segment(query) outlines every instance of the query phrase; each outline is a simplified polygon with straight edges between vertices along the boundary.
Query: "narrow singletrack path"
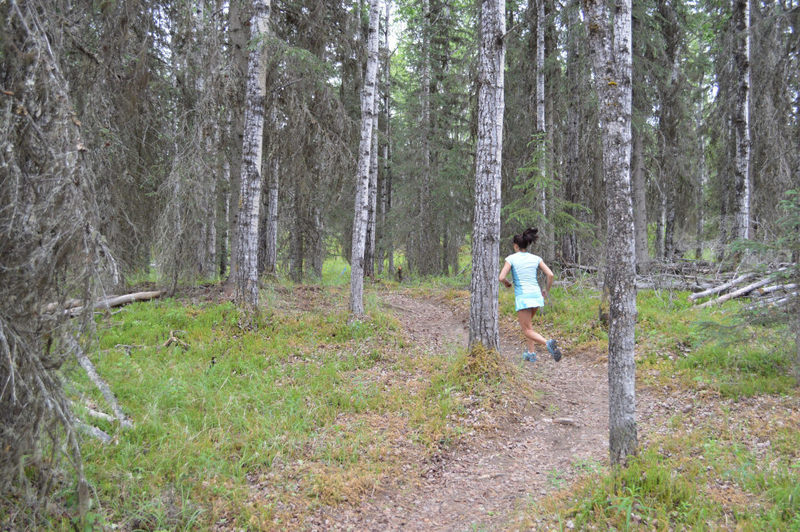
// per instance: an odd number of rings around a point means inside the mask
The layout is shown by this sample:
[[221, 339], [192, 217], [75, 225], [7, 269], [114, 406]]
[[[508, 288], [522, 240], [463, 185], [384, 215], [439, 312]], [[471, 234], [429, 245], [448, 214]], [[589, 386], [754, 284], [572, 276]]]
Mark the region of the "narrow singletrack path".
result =
[[[529, 377], [536, 396], [524, 412], [509, 412], [508, 419], [489, 431], [478, 431], [468, 436], [429, 467], [421, 480], [408, 490], [377, 492], [356, 508], [339, 509], [316, 517], [310, 525], [312, 529], [363, 530], [503, 530], [509, 526], [507, 520], [516, 508], [556, 490], [565, 488], [579, 475], [608, 460], [608, 400], [606, 364], [591, 355], [572, 352], [564, 345], [564, 358], [556, 364], [543, 348], [536, 363], [520, 362], [523, 345], [521, 335], [516, 328], [501, 331], [502, 353], [515, 363], [523, 364], [523, 372]], [[444, 304], [415, 298], [397, 293], [382, 295], [382, 303], [396, 313], [411, 341], [427, 349], [441, 352], [449, 346], [465, 346], [468, 338], [465, 323]]]

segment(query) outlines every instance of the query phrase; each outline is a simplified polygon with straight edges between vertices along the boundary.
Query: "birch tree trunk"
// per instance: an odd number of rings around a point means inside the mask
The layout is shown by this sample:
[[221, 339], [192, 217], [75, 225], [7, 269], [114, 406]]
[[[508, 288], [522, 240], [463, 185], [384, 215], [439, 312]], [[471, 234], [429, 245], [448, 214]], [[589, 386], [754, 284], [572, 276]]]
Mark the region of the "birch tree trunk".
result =
[[235, 289], [234, 296], [237, 303], [251, 311], [256, 311], [258, 306], [258, 235], [261, 188], [261, 175], [264, 121], [264, 102], [266, 90], [266, 79], [264, 71], [266, 60], [266, 46], [263, 40], [267, 35], [270, 10], [270, 0], [254, 0], [251, 24], [251, 50], [249, 54], [242, 158], [239, 219], [236, 235], [237, 247], [237, 268], [235, 274]]
[[[537, 15], [536, 20], [536, 114], [539, 151], [538, 160], [539, 174], [543, 181], [540, 192], [540, 209], [543, 220], [542, 235], [548, 234], [546, 228], [549, 224], [548, 218], [549, 214], [547, 200], [549, 187], [546, 182], [547, 176], [547, 156], [548, 148], [547, 143], [545, 95], [545, 11], [544, 0], [536, 0]], [[547, 253], [543, 253], [545, 261], [553, 260]], [[545, 238], [544, 247], [550, 245]]]
[[[383, 150], [383, 161], [384, 169], [380, 189], [380, 199], [378, 227], [379, 232], [378, 241], [378, 255], [377, 274], [382, 275], [384, 266], [384, 257], [391, 254], [392, 250], [387, 233], [387, 218], [390, 207], [389, 201], [391, 184], [389, 155], [390, 151], [390, 90], [391, 86], [390, 71], [390, 64], [391, 54], [389, 50], [389, 27], [391, 8], [391, 0], [386, 0], [385, 4], [383, 41], [384, 55], [383, 73], [384, 81], [383, 104], [385, 126]], [[392, 261], [390, 260], [389, 270], [392, 271]]]
[[750, 130], [749, 115], [750, 83], [750, 7], [749, 0], [733, 0], [733, 8], [732, 23], [734, 24], [735, 40], [734, 60], [736, 72], [738, 76], [738, 84], [736, 88], [732, 123], [736, 149], [734, 169], [735, 205], [733, 237], [737, 239], [745, 239], [750, 238], [750, 195], [751, 195], [749, 170], [750, 156]]
[[504, 104], [505, 16], [505, 2], [501, 0], [482, 0], [480, 18], [480, 43], [478, 73], [478, 132], [476, 150], [476, 168], [474, 222], [472, 242], [472, 259], [473, 269], [471, 281], [469, 345], [471, 349], [479, 344], [488, 349], [499, 349], [498, 293], [501, 190], [502, 137]]
[[369, 178], [368, 213], [367, 235], [365, 241], [364, 275], [371, 278], [375, 275], [375, 245], [376, 241], [377, 201], [378, 167], [378, 98], [376, 94], [374, 105], [372, 127], [372, 136], [370, 157]]
[[231, 146], [228, 216], [228, 229], [230, 253], [229, 279], [235, 281], [237, 274], [239, 253], [238, 248], [238, 229], [242, 165], [244, 126], [242, 109], [246, 107], [246, 83], [238, 81], [246, 79], [248, 72], [248, 54], [247, 50], [248, 36], [246, 29], [245, 0], [232, 0], [230, 4], [229, 21], [232, 60], [234, 64], [234, 73], [237, 77], [237, 87], [234, 104], [232, 106], [229, 131]]
[[350, 311], [358, 318], [364, 315], [363, 295], [365, 242], [368, 220], [369, 171], [372, 143], [372, 131], [378, 60], [378, 34], [379, 16], [383, 0], [370, 0], [369, 27], [367, 45], [368, 52], [366, 73], [361, 100], [361, 129], [358, 158], [351, 255]]
[[609, 0], [584, 0], [584, 9], [589, 35], [590, 52], [593, 62], [602, 134], [603, 168], [606, 184], [607, 214], [607, 262], [605, 282], [610, 294], [609, 309], [609, 442], [611, 463], [627, 463], [627, 457], [637, 452], [637, 433], [635, 415], [635, 366], [634, 353], [636, 306], [634, 233], [630, 180], [631, 125], [631, 38], [631, 0], [619, 0], [613, 3]]

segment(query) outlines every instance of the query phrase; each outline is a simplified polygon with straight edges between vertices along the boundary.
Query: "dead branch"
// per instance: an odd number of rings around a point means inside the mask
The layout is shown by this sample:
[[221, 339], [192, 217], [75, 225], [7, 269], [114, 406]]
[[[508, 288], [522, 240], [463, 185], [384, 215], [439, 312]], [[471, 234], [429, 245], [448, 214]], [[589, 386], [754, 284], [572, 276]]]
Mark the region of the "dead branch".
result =
[[719, 293], [739, 284], [753, 277], [753, 273], [748, 273], [715, 287], [689, 295], [688, 299], [691, 301]]
[[167, 348], [175, 343], [184, 349], [189, 349], [190, 346], [179, 338], [177, 337], [176, 333], [183, 332], [186, 331], [170, 331], [170, 336], [162, 346], [163, 348]]
[[92, 425], [88, 424], [76, 419], [74, 422], [76, 426], [80, 431], [85, 433], [99, 440], [104, 444], [111, 443], [112, 437], [102, 430]]
[[773, 282], [771, 277], [750, 284], [744, 287], [719, 297], [720, 298], [713, 299], [699, 305], [698, 308], [704, 308], [715, 304], [719, 304], [729, 300], [749, 293], [756, 289]]
[[81, 367], [83, 367], [90, 379], [100, 391], [108, 404], [112, 409], [116, 418], [122, 427], [129, 428], [134, 425], [127, 419], [118, 402], [115, 396], [108, 385], [100, 376], [92, 363], [74, 339], [70, 338], [69, 341]]

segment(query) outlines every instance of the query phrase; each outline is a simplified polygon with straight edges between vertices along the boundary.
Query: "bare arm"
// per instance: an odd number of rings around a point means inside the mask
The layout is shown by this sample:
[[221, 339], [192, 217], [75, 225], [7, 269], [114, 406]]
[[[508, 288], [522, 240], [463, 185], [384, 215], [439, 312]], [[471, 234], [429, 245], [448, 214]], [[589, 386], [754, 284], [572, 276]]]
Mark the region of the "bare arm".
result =
[[511, 264], [507, 261], [506, 261], [500, 273], [499, 277], [499, 281], [507, 287], [511, 287], [512, 283], [506, 279], [508, 274], [511, 269]]
[[546, 264], [544, 261], [540, 261], [539, 267], [543, 272], [546, 276], [547, 280], [546, 281], [546, 287], [543, 293], [544, 297], [547, 298], [549, 297], [549, 293], [554, 279], [554, 274]]

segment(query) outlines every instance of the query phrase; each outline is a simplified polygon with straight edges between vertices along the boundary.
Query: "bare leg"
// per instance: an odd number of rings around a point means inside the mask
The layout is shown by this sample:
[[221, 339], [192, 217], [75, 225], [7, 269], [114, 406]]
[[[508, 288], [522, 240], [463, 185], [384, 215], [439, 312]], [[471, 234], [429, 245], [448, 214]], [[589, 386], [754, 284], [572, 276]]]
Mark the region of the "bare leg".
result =
[[521, 326], [524, 337], [525, 336], [528, 352], [534, 352], [535, 345], [546, 345], [546, 339], [532, 328], [532, 318], [539, 309], [535, 307], [533, 308], [523, 309], [518, 311], [518, 320]]

